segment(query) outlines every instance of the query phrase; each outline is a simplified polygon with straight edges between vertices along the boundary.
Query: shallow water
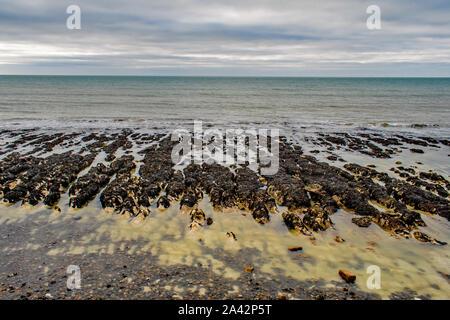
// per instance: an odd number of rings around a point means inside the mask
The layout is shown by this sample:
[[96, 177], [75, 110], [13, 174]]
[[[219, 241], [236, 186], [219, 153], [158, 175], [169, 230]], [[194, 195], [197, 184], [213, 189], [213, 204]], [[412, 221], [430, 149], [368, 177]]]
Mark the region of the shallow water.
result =
[[[157, 257], [160, 265], [184, 265], [195, 266], [199, 263], [226, 278], [235, 279], [246, 270], [230, 267], [223, 254], [237, 255], [244, 248], [253, 253], [246, 258], [247, 263], [255, 268], [254, 273], [262, 272], [274, 276], [288, 276], [300, 280], [342, 281], [338, 274], [338, 269], [349, 269], [357, 275], [356, 286], [364, 291], [374, 292], [387, 299], [391, 293], [400, 291], [407, 287], [421, 294], [430, 294], [433, 299], [450, 299], [450, 286], [440, 273], [450, 274], [450, 247], [422, 243], [414, 239], [394, 238], [373, 224], [368, 228], [361, 228], [351, 223], [352, 215], [341, 210], [331, 216], [335, 228], [314, 235], [313, 241], [307, 237], [288, 231], [281, 219], [281, 212], [271, 216], [271, 222], [265, 225], [257, 224], [250, 215], [243, 212], [215, 212], [204, 198], [200, 205], [207, 217], [212, 217], [215, 223], [196, 232], [188, 230], [189, 215], [181, 213], [176, 205], [163, 212], [155, 208], [145, 221], [136, 218], [127, 219], [120, 215], [108, 214], [99, 207], [96, 199], [89, 207], [78, 210], [62, 207], [63, 212], [59, 214], [43, 207], [28, 209], [15, 206], [1, 207], [0, 224], [13, 224], [19, 226], [21, 221], [31, 216], [38, 226], [52, 230], [61, 244], [47, 251], [47, 255], [82, 255], [90, 253], [110, 254], [112, 260], [118, 247], [134, 255], [150, 254]], [[421, 229], [431, 236], [450, 243], [448, 221], [439, 216], [422, 216], [428, 226]], [[78, 224], [94, 225], [95, 232], [81, 235], [76, 241], [65, 238], [64, 222], [79, 216]], [[369, 276], [366, 268], [375, 264], [381, 268], [381, 289], [367, 289], [366, 282]], [[289, 252], [287, 247], [301, 245], [303, 251]], [[225, 234], [231, 231], [235, 233], [237, 241], [230, 240]], [[31, 250], [40, 244], [28, 243], [23, 246]], [[338, 235], [346, 240], [339, 244], [334, 240]], [[3, 248], [7, 251], [16, 250], [21, 248]]]

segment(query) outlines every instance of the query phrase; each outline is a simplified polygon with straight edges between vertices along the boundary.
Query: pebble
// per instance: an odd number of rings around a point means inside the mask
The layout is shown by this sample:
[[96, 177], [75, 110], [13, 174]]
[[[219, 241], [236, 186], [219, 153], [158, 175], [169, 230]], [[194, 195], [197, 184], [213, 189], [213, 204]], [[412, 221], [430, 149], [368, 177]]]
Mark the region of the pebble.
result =
[[254, 271], [254, 267], [250, 266], [248, 266], [245, 268], [246, 272], [251, 273]]
[[227, 232], [227, 234], [226, 234], [229, 239], [236, 241], [237, 239], [236, 235], [232, 232]]
[[356, 275], [347, 270], [341, 269], [340, 271], [339, 269], [339, 274], [343, 280], [344, 279], [347, 283], [351, 283], [355, 282], [356, 279]]

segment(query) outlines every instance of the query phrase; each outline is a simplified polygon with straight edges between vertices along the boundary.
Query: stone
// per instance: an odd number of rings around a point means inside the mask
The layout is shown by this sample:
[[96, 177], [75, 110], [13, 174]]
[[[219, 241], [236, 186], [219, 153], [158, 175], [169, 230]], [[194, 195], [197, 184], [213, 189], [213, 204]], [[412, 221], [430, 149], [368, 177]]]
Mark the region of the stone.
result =
[[236, 234], [235, 236], [234, 232], [227, 232], [226, 235], [228, 239], [236, 241], [237, 239]]
[[339, 274], [343, 280], [344, 279], [347, 283], [351, 283], [355, 282], [356, 279], [356, 275], [347, 270], [341, 269], [340, 271], [339, 269]]
[[369, 227], [371, 225], [372, 219], [369, 217], [360, 217], [356, 218], [352, 218], [352, 222], [360, 227]]
[[248, 266], [245, 268], [246, 272], [251, 273], [254, 271], [254, 267], [250, 266]]
[[166, 209], [170, 207], [170, 200], [165, 196], [161, 196], [157, 201], [157, 205], [158, 209], [162, 210]]
[[429, 236], [422, 232], [418, 231], [414, 231], [413, 233], [413, 237], [422, 242], [426, 242], [438, 244], [442, 245], [446, 245], [448, 243], [440, 241]]
[[204, 225], [205, 219], [205, 215], [202, 209], [192, 209], [190, 213], [191, 222], [199, 224], [200, 226]]

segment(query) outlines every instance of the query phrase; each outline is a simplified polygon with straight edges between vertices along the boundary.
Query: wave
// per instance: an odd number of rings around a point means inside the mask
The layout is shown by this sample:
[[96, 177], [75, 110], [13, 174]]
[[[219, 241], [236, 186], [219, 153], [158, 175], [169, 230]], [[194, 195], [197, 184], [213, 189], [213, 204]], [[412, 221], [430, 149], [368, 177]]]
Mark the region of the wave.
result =
[[[417, 134], [426, 134], [430, 136], [443, 137], [447, 138], [450, 137], [450, 125], [431, 123], [372, 122], [370, 123], [342, 122], [326, 120], [302, 121], [293, 121], [288, 119], [258, 120], [253, 121], [241, 120], [232, 121], [223, 119], [217, 119], [213, 121], [202, 121], [203, 127], [206, 128], [216, 127], [221, 128], [239, 128], [243, 129], [264, 128], [277, 128], [281, 130], [294, 131], [317, 132], [331, 132], [335, 131], [346, 132], [366, 130], [395, 132]], [[8, 129], [12, 130], [27, 129], [58, 130], [114, 129], [149, 129], [168, 132], [168, 131], [181, 128], [191, 128], [198, 119], [191, 118], [181, 119], [175, 117], [162, 120], [145, 119], [143, 118], [122, 117], [120, 118], [100, 118], [78, 119], [38, 119], [28, 118], [0, 120], [0, 129], [4, 130]]]

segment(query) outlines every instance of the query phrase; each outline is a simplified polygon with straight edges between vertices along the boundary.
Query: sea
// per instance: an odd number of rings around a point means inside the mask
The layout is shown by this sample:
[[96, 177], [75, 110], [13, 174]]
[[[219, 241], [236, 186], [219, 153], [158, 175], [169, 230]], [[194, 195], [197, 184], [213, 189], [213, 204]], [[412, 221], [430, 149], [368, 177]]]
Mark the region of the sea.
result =
[[137, 128], [170, 129], [191, 124], [195, 121], [201, 121], [211, 126], [226, 126], [245, 127], [249, 126], [291, 128], [316, 131], [327, 130], [347, 131], [358, 129], [416, 132], [430, 136], [450, 137], [450, 78], [327, 78], [305, 77], [301, 78], [249, 77], [179, 77], [105, 76], [26, 76], [4, 75], [0, 77], [0, 128], [46, 128], [50, 129], [73, 128]]

